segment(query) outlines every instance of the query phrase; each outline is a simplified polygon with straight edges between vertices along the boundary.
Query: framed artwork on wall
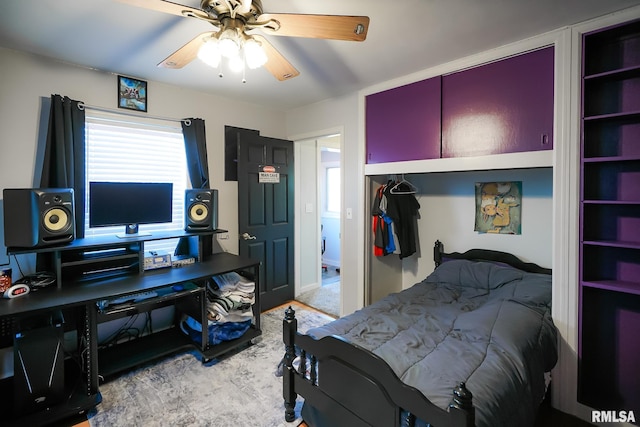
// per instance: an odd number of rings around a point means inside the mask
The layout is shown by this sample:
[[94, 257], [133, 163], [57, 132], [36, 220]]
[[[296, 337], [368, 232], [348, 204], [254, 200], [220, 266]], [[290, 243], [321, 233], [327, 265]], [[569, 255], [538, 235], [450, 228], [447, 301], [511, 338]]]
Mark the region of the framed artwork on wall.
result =
[[140, 80], [118, 75], [118, 107], [138, 111], [147, 112], [147, 82]]
[[475, 231], [481, 233], [508, 234], [521, 234], [521, 218], [522, 184], [521, 180], [512, 182], [475, 182]]

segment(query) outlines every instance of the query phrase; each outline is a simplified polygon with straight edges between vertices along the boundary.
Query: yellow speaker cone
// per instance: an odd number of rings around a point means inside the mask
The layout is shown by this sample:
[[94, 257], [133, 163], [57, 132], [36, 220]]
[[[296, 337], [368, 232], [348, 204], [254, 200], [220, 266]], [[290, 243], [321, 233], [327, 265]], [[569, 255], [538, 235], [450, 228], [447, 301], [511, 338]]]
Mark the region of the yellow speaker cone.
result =
[[43, 225], [48, 231], [52, 232], [56, 232], [68, 228], [70, 219], [67, 210], [60, 208], [52, 208], [45, 212], [44, 217], [44, 221]]
[[208, 208], [205, 204], [201, 203], [194, 203], [189, 209], [189, 217], [192, 221], [199, 222], [206, 220], [209, 214]]

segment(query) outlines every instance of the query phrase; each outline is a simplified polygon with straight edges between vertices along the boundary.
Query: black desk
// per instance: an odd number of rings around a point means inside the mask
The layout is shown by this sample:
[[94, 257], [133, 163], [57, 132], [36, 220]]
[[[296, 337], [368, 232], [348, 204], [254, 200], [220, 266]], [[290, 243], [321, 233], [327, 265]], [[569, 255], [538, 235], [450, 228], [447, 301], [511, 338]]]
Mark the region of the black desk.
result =
[[[130, 239], [80, 239], [64, 246], [33, 249], [8, 249], [11, 254], [35, 252], [53, 254], [59, 279], [57, 285], [38, 290], [22, 297], [0, 301], [0, 317], [4, 328], [19, 331], [23, 321], [59, 310], [65, 313], [65, 330], [76, 332], [77, 348], [67, 354], [65, 365], [65, 391], [69, 398], [64, 402], [30, 414], [12, 415], [12, 399], [1, 399], [0, 408], [4, 422], [17, 425], [41, 425], [87, 411], [101, 402], [98, 384], [99, 375], [104, 377], [166, 355], [187, 349], [197, 349], [205, 362], [224, 353], [255, 341], [261, 335], [260, 322], [260, 262], [228, 253], [220, 253], [206, 256], [202, 254], [202, 238], [214, 233], [196, 234], [200, 243], [197, 256], [198, 262], [183, 267], [141, 271], [145, 241], [188, 236], [193, 238], [194, 234], [175, 234], [146, 236]], [[255, 283], [255, 303], [253, 307], [254, 320], [249, 330], [241, 338], [215, 345], [209, 345], [207, 328], [203, 327], [201, 344], [196, 343], [180, 331], [176, 322], [173, 327], [104, 349], [98, 349], [97, 328], [99, 323], [117, 316], [125, 316], [172, 304], [180, 311], [207, 325], [206, 293], [203, 281], [217, 275], [236, 271], [251, 277]], [[87, 280], [73, 278], [65, 273], [65, 268], [94, 264], [101, 261], [79, 262], [67, 260], [82, 259], [84, 252], [99, 249], [124, 248], [128, 251], [135, 246], [131, 252], [141, 265], [111, 277], [94, 278]], [[149, 290], [169, 289], [173, 285], [188, 282], [197, 284], [175, 292], [163, 292], [161, 296], [113, 310], [100, 311], [96, 303], [102, 300]], [[1, 396], [12, 396], [13, 377], [0, 380]], [[79, 368], [79, 359], [85, 368]]]

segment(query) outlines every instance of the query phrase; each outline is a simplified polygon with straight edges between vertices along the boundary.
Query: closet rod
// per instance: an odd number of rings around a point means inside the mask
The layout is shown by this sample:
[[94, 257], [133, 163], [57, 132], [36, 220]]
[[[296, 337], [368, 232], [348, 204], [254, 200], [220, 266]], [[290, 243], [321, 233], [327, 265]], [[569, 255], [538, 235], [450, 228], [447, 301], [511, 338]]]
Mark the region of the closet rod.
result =
[[79, 101], [78, 106], [79, 109], [89, 109], [106, 112], [125, 115], [141, 118], [146, 118], [160, 120], [176, 122], [180, 123], [184, 121], [188, 127], [192, 122], [188, 119], [179, 119], [142, 114], [126, 111], [104, 107], [90, 105], [80, 102]]

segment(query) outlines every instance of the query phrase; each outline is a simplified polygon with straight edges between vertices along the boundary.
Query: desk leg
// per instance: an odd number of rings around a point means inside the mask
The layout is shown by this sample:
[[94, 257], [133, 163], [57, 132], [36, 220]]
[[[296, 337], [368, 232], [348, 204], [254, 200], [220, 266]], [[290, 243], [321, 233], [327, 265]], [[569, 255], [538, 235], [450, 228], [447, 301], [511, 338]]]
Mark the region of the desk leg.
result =
[[[200, 302], [201, 314], [201, 349], [204, 353], [209, 347], [208, 334], [207, 300], [206, 293], [206, 284], [197, 295]], [[209, 362], [209, 360], [203, 357], [201, 362], [205, 363]]]
[[98, 338], [97, 329], [97, 307], [93, 303], [89, 303], [85, 304], [84, 337], [87, 347], [85, 354], [87, 393], [89, 395], [97, 394], [98, 392], [99, 379], [98, 374], [98, 346], [97, 342]]

